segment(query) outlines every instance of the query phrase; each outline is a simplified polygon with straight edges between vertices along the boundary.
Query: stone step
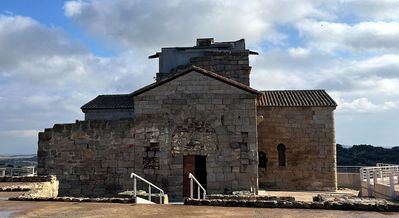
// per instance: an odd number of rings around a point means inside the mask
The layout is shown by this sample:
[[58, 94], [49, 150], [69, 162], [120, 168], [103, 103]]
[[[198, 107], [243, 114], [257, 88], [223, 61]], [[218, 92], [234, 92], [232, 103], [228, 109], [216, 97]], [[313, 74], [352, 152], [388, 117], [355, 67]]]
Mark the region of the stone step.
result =
[[[123, 191], [125, 192], [118, 193], [118, 197], [128, 198], [132, 198], [134, 195], [134, 191]], [[137, 193], [137, 197], [148, 200], [149, 198], [149, 196], [147, 192], [140, 190], [138, 190]], [[152, 193], [151, 196], [151, 202], [155, 202], [155, 203], [159, 204], [160, 200], [160, 196], [159, 193]], [[162, 202], [163, 204], [167, 204], [169, 203], [168, 196], [167, 194], [164, 194], [162, 198]]]
[[153, 202], [140, 197], [136, 197], [135, 203], [138, 204], [156, 204]]

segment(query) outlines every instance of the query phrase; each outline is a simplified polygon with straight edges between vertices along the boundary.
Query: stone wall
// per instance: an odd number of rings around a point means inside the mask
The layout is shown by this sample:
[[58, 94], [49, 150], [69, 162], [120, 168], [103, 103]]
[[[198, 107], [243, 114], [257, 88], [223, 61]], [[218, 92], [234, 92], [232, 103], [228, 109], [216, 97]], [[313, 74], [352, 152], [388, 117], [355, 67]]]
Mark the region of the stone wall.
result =
[[167, 124], [170, 138], [155, 138], [153, 143], [158, 143], [162, 151], [159, 155], [159, 167], [155, 174], [168, 179], [169, 194], [182, 192], [183, 175], [183, 155], [206, 155], [207, 193], [221, 193], [225, 191], [257, 189], [257, 161], [256, 116], [255, 95], [196, 72], [191, 72], [165, 84], [134, 97], [135, 109], [136, 116], [150, 115], [155, 116], [162, 116]]
[[226, 191], [257, 189], [257, 155], [255, 95], [196, 72], [192, 72], [187, 74], [135, 97], [135, 118], [131, 120], [107, 121], [79, 121], [73, 124], [57, 124], [39, 135], [38, 160], [38, 175], [56, 175], [60, 182], [59, 196], [100, 196], [115, 195], [118, 191], [132, 190], [133, 182], [129, 177], [131, 172], [135, 172], [163, 189], [173, 199], [182, 198], [183, 168], [183, 155], [206, 155], [207, 187], [208, 193], [222, 193]]
[[135, 129], [132, 128], [134, 125], [132, 121], [126, 120], [124, 121], [78, 121], [73, 124], [57, 124], [52, 128], [39, 133], [38, 158], [38, 175], [56, 175], [59, 180], [59, 196], [99, 196], [112, 195], [131, 186], [132, 182], [129, 178], [129, 173], [134, 172], [134, 156], [136, 148], [133, 136]]
[[250, 85], [250, 79], [249, 77], [251, 69], [249, 65], [249, 51], [230, 51], [228, 52], [206, 52], [203, 57], [194, 57], [189, 60], [191, 64], [211, 71], [219, 74], [223, 76], [234, 80], [248, 86]]
[[[258, 107], [258, 116], [263, 116], [263, 120], [258, 126], [258, 138], [259, 152], [265, 152], [268, 160], [266, 168], [259, 168], [259, 181], [260, 187], [271, 189], [298, 190], [336, 190], [337, 185], [336, 168], [336, 157], [334, 116], [333, 112], [334, 108], [323, 107]], [[277, 147], [280, 143], [285, 145], [286, 166], [280, 166]]]
[[[250, 85], [250, 77], [249, 79], [251, 68], [249, 65], [249, 51], [245, 50], [246, 51], [205, 51], [199, 56], [191, 57], [186, 65], [180, 65], [176, 68], [172, 69], [171, 73], [175, 73], [181, 70], [183, 70], [192, 65], [194, 65], [210, 71], [214, 72], [223, 76], [239, 82], [248, 86]], [[164, 74], [157, 73], [157, 80], [161, 80], [169, 75], [169, 73], [162, 73]]]

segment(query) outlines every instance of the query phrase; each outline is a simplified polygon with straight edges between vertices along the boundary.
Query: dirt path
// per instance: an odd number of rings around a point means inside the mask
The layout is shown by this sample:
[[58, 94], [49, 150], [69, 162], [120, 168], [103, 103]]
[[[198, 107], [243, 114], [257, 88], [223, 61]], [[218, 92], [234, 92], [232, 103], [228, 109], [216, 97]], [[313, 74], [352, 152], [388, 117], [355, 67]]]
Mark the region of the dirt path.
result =
[[355, 217], [359, 218], [364, 217], [399, 217], [399, 213], [385, 213], [371, 212], [349, 211], [315, 210], [293, 209], [251, 208], [212, 207], [198, 206], [172, 205], [142, 205], [124, 204], [102, 203], [83, 203], [61, 202], [30, 202], [26, 201], [22, 202], [0, 200], [0, 211], [4, 211], [0, 216], [21, 217], [155, 217], [157, 218], [166, 217], [170, 218], [175, 217], [262, 217], [307, 217], [305, 218], [320, 217]]
[[372, 212], [350, 211], [318, 210], [292, 209], [256, 208], [243, 208], [221, 207], [190, 206], [180, 205], [141, 205], [127, 204], [105, 203], [85, 203], [63, 202], [44, 202], [22, 201], [8, 201], [7, 196], [15, 196], [21, 193], [6, 192], [0, 193], [0, 217], [92, 217], [151, 217], [160, 218], [165, 217], [169, 218], [182, 217], [212, 217], [216, 218], [223, 217], [278, 217], [287, 218], [296, 217], [315, 218], [324, 217], [331, 218], [354, 217], [358, 218], [369, 217], [377, 218], [382, 217], [399, 217], [399, 213], [384, 213]]

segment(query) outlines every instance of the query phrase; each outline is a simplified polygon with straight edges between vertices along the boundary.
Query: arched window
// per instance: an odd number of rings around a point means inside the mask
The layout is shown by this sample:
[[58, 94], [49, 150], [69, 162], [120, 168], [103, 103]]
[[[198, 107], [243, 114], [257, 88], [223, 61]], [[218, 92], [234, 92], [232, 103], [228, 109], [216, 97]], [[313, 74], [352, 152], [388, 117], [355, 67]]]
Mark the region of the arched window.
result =
[[280, 144], [277, 146], [278, 154], [279, 166], [286, 166], [286, 159], [285, 152], [286, 148], [284, 144]]
[[259, 151], [259, 162], [258, 167], [261, 168], [266, 168], [267, 166], [268, 159], [265, 152], [261, 151], [260, 153]]

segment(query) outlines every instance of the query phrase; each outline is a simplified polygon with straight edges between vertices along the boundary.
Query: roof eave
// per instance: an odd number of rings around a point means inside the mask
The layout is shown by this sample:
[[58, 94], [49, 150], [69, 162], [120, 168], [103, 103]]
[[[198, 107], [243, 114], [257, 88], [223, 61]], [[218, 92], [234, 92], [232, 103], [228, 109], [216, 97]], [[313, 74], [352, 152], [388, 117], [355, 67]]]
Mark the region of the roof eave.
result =
[[238, 82], [222, 76], [213, 72], [204, 69], [196, 66], [191, 66], [191, 67], [179, 73], [173, 75], [165, 79], [158, 82], [153, 83], [131, 93], [129, 95], [136, 96], [168, 82], [186, 74], [190, 72], [195, 71], [202, 74], [213, 78], [226, 83], [235, 87], [254, 94], [258, 95], [262, 95], [262, 92], [258, 91]]

